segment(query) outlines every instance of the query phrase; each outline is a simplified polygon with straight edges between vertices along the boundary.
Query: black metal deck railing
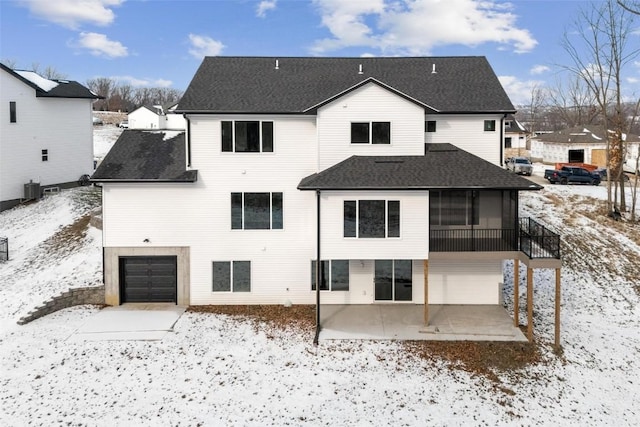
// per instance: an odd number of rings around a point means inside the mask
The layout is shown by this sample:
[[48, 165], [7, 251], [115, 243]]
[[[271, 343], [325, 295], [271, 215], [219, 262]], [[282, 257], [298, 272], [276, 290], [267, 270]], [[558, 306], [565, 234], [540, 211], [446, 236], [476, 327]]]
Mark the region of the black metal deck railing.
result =
[[511, 251], [522, 251], [530, 258], [551, 258], [560, 259], [560, 239], [559, 235], [551, 231], [536, 221], [530, 218], [519, 218], [518, 228], [492, 229], [449, 229], [445, 230], [431, 229], [429, 241], [431, 252], [488, 252]]
[[560, 236], [531, 218], [520, 218], [519, 221], [520, 250], [526, 254], [530, 258], [551, 258], [560, 259]]

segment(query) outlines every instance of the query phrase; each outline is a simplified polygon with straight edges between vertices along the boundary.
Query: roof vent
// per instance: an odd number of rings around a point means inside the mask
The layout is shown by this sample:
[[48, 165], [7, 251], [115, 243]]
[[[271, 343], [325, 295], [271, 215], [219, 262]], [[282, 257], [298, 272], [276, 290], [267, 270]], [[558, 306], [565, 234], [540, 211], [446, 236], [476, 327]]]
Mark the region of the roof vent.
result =
[[432, 70], [431, 74], [437, 74], [436, 67], [436, 66], [434, 63], [432, 66]]
[[362, 64], [359, 64], [359, 69], [358, 74], [363, 74], [363, 68]]
[[279, 70], [279, 61], [277, 58], [275, 61], [275, 69], [278, 70]]

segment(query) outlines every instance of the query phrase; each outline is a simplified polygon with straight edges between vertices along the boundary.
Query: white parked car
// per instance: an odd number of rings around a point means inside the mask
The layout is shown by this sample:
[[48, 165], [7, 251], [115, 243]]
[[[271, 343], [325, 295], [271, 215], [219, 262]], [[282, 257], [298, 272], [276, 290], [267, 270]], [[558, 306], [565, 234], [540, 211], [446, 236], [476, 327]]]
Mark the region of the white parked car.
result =
[[520, 174], [530, 176], [532, 175], [533, 167], [530, 160], [525, 157], [513, 157], [507, 160], [506, 166], [508, 170], [512, 171], [517, 174]]
[[122, 121], [118, 124], [118, 127], [123, 128], [128, 128], [129, 126], [128, 121], [126, 120]]

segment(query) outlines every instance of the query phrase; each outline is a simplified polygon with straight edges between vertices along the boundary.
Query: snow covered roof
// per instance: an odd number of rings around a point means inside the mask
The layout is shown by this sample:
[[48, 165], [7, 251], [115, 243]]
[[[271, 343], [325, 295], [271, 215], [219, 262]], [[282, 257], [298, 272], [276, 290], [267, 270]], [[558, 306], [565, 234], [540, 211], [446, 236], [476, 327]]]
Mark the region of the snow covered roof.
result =
[[76, 81], [66, 80], [53, 80], [45, 78], [32, 71], [22, 70], [14, 70], [0, 63], [0, 69], [6, 72], [34, 89], [37, 97], [71, 98], [94, 99], [101, 99], [102, 97], [96, 94]]

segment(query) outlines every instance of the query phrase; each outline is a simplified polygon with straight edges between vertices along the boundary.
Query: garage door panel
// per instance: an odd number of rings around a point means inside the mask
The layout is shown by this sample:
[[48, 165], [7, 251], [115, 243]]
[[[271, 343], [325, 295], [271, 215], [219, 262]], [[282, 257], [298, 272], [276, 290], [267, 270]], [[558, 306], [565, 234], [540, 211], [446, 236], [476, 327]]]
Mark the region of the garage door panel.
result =
[[121, 268], [121, 302], [176, 302], [177, 293], [176, 289], [177, 285], [177, 257], [158, 257], [150, 256], [148, 257], [124, 257], [120, 258]]

